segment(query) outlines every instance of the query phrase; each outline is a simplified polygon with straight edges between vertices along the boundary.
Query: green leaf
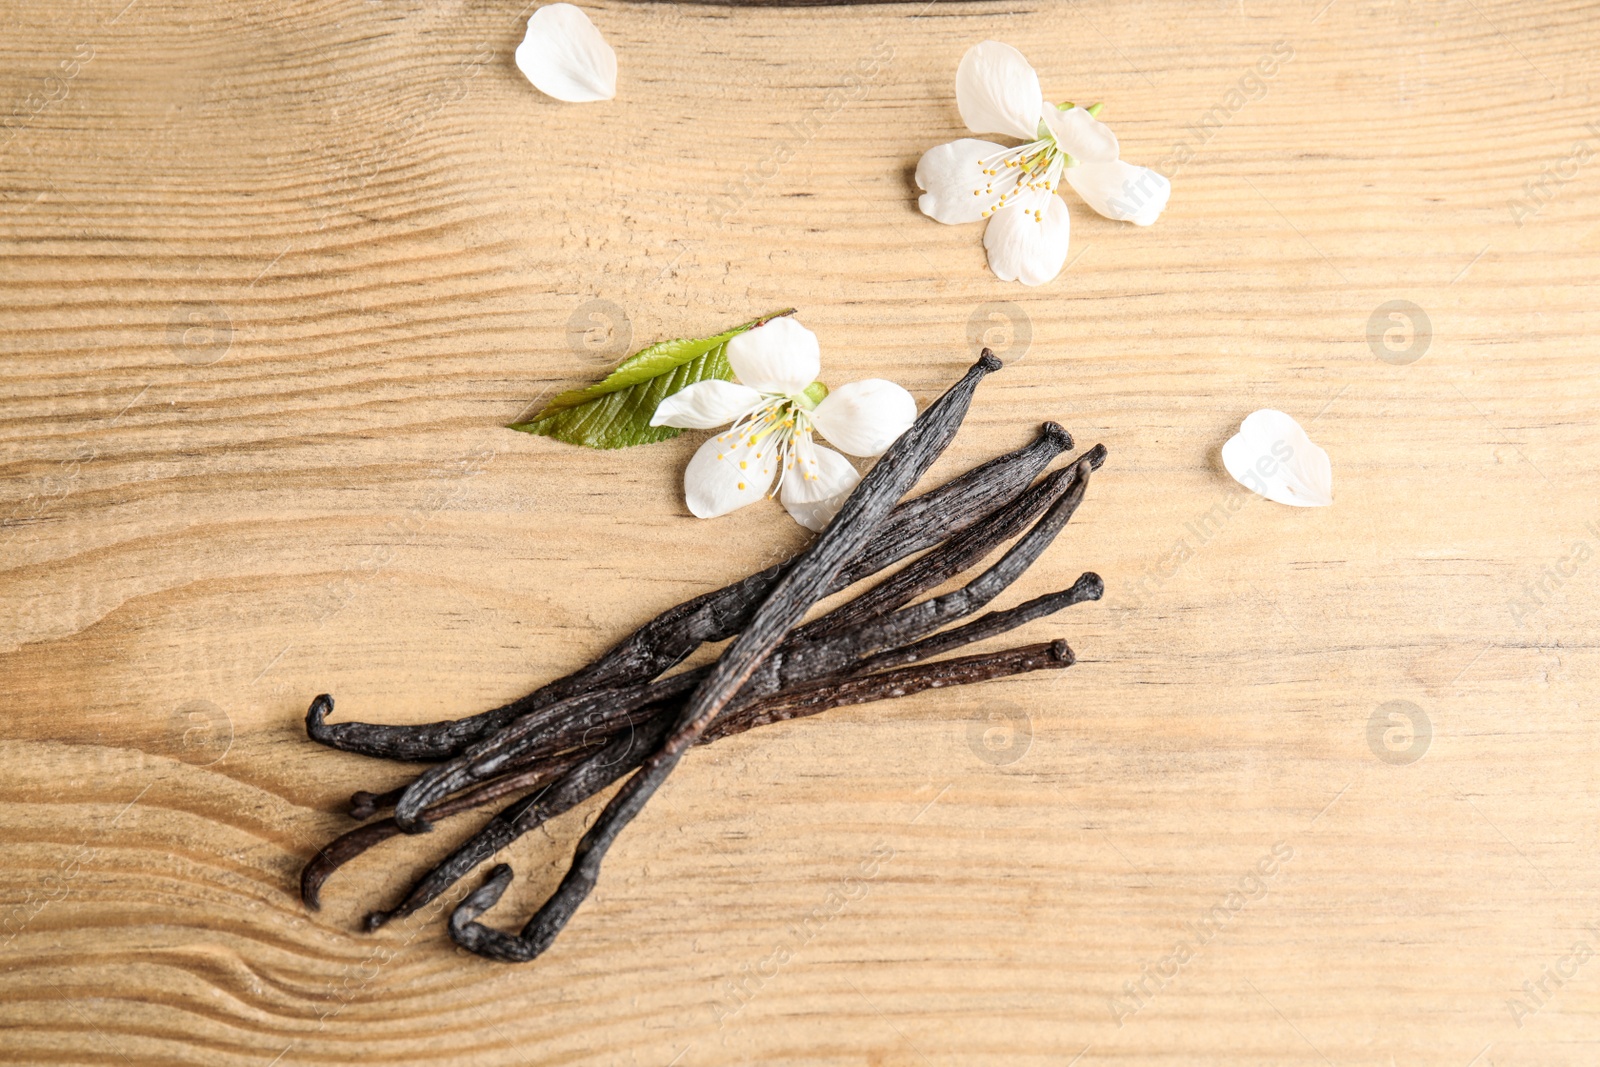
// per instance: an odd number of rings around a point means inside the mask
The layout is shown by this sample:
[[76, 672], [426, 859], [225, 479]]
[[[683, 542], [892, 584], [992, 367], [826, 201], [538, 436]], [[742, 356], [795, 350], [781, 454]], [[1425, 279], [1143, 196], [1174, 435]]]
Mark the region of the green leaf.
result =
[[730, 380], [734, 377], [726, 357], [726, 343], [733, 337], [781, 316], [794, 314], [791, 308], [751, 321], [709, 338], [665, 340], [648, 346], [622, 362], [600, 382], [558, 395], [530, 420], [510, 425], [511, 429], [552, 437], [572, 444], [601, 449], [616, 449], [668, 440], [684, 432], [676, 427], [652, 427], [649, 422], [662, 400], [693, 383], [713, 379]]

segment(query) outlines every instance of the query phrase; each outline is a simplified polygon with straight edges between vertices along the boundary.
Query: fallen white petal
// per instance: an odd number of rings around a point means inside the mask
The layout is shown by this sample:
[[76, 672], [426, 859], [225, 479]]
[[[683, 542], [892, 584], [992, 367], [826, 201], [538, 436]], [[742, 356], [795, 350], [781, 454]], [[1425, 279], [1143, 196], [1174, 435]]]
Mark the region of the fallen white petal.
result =
[[[990, 184], [996, 179], [984, 173], [980, 161], [1004, 150], [1004, 146], [983, 140], [964, 138], [929, 150], [921, 157], [915, 175], [918, 187], [926, 191], [919, 197], [918, 206], [925, 214], [945, 224], [960, 224], [979, 220], [1015, 182], [1005, 183], [999, 189]], [[985, 195], [984, 189], [994, 189]]]
[[1010, 135], [1029, 142], [1036, 139], [1043, 101], [1038, 77], [1021, 53], [1011, 46], [996, 41], [985, 41], [968, 49], [959, 64], [956, 81], [957, 104], [962, 119], [973, 132]]
[[1083, 108], [1077, 107], [1061, 110], [1047, 103], [1044, 108], [1043, 118], [1060, 147], [1081, 162], [1108, 162], [1118, 159], [1120, 148], [1116, 137], [1111, 129]]
[[820, 348], [816, 335], [793, 318], [785, 315], [730, 339], [726, 347], [726, 355], [737, 378], [743, 384], [764, 393], [788, 395], [799, 393], [816, 380], [820, 372]]
[[690, 511], [699, 518], [710, 518], [724, 515], [759, 499], [768, 491], [777, 472], [773, 446], [775, 434], [754, 447], [744, 438], [725, 432], [703, 442], [685, 471], [685, 498]]
[[[787, 472], [780, 491], [780, 498], [787, 511], [798, 523], [815, 532], [822, 532], [860, 481], [860, 475], [848, 459], [831, 449], [810, 444], [803, 448], [797, 448], [796, 469]], [[811, 478], [797, 477], [802, 466], [811, 474]]]
[[1284, 412], [1263, 408], [1251, 414], [1243, 422], [1238, 433], [1222, 447], [1222, 460], [1229, 474], [1241, 484], [1260, 495], [1283, 504], [1306, 507], [1327, 506], [1332, 504], [1331, 465], [1327, 453], [1312, 442], [1297, 422]]
[[518, 67], [537, 89], [557, 99], [569, 102], [589, 102], [612, 99], [616, 93], [617, 61], [615, 53], [583, 11], [569, 3], [554, 3], [541, 7], [529, 18], [525, 38], [516, 50], [515, 59]]
[[1171, 190], [1170, 181], [1154, 170], [1117, 160], [1107, 162], [1091, 162], [1068, 168], [1064, 172], [1069, 184], [1095, 211], [1109, 218], [1147, 226], [1154, 222], [1167, 205]]
[[692, 384], [665, 398], [658, 406], [651, 420], [651, 425], [696, 429], [710, 429], [728, 424], [760, 404], [764, 398], [756, 390], [731, 382], [713, 379]]
[[[1005, 281], [1017, 280], [1028, 285], [1041, 285], [1055, 278], [1065, 264], [1070, 238], [1070, 216], [1062, 198], [1053, 194], [1046, 194], [1003, 207], [992, 216], [985, 231], [984, 242], [990, 267], [997, 277]], [[1040, 218], [1036, 220], [1034, 210], [1040, 211]]]
[[809, 415], [818, 430], [829, 442], [850, 455], [868, 457], [880, 456], [915, 420], [917, 413], [915, 400], [904, 388], [893, 382], [881, 379], [867, 379], [846, 384], [832, 391]]

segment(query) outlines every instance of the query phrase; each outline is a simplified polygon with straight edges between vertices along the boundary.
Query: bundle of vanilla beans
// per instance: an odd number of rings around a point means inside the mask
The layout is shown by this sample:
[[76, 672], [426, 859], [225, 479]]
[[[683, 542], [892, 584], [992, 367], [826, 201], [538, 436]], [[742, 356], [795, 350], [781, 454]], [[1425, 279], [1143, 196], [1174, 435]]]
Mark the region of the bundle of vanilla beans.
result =
[[[419, 879], [395, 906], [368, 914], [367, 929], [416, 912], [524, 834], [625, 779], [579, 843], [564, 881], [516, 936], [477, 922], [510, 885], [512, 870], [501, 863], [455, 908], [448, 924], [451, 938], [474, 953], [508, 962], [528, 961], [546, 950], [592, 889], [607, 849], [690, 748], [766, 724], [936, 688], [1073, 665], [1073, 653], [1062, 640], [944, 659], [935, 658], [1102, 594], [1101, 578], [1086, 572], [1072, 586], [946, 629], [980, 610], [1020, 576], [1054, 539], [1080, 504], [1091, 474], [1106, 458], [1100, 445], [1047, 475], [1052, 460], [1074, 447], [1069, 433], [1046, 422], [1035, 440], [912, 500], [900, 501], [955, 436], [979, 381], [1002, 365], [987, 349], [963, 377], [927, 409], [865, 476], [827, 528], [806, 549], [789, 560], [663, 612], [588, 665], [507, 705], [467, 718], [410, 726], [328, 722], [332, 697], [318, 696], [305, 717], [310, 738], [343, 751], [431, 765], [403, 790], [353, 795], [352, 814], [365, 822], [322, 848], [302, 872], [302, 898], [316, 909], [323, 884], [341, 865], [391, 837], [428, 831], [435, 821], [511, 798], [479, 831]], [[921, 552], [920, 556], [832, 612], [801, 624], [815, 602]], [[973, 567], [1011, 538], [1015, 544], [959, 590], [917, 600]], [[733, 638], [714, 664], [666, 674], [705, 644]]]

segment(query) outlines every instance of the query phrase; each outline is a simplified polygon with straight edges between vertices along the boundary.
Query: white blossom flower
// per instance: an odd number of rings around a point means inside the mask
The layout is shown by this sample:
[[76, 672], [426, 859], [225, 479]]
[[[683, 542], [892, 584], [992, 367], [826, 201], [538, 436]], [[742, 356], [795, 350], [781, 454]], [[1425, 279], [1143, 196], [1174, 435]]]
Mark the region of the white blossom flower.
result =
[[957, 105], [963, 120], [974, 133], [1007, 135], [1025, 142], [1013, 147], [974, 138], [964, 138], [929, 150], [919, 161], [915, 181], [924, 192], [917, 203], [924, 214], [949, 225], [989, 219], [984, 239], [990, 267], [1000, 279], [1038, 286], [1055, 278], [1066, 261], [1071, 221], [1065, 204], [1056, 194], [1063, 177], [1089, 206], [1108, 218], [1148, 226], [1157, 219], [1170, 197], [1170, 182], [1156, 171], [1120, 161], [1117, 137], [1087, 108], [1053, 104], [1042, 97], [1038, 77], [1021, 53], [1004, 43], [987, 41], [969, 48], [958, 68], [956, 82]]
[[730, 429], [706, 441], [691, 460], [685, 473], [685, 496], [690, 511], [701, 519], [725, 515], [772, 491], [796, 521], [814, 531], [824, 530], [861, 478], [846, 456], [813, 442], [814, 430], [851, 456], [878, 457], [915, 421], [917, 404], [908, 392], [897, 384], [877, 378], [853, 382], [831, 391], [816, 379], [821, 367], [817, 336], [791, 317], [780, 317], [728, 340], [725, 354], [738, 381], [707, 380], [689, 386], [662, 400], [650, 424], [706, 430], [733, 423]]
[[1242, 422], [1239, 432], [1222, 447], [1222, 458], [1225, 468], [1235, 480], [1263, 497], [1287, 505], [1308, 507], [1332, 505], [1331, 464], [1327, 453], [1311, 441], [1301, 426], [1288, 414], [1272, 409], [1262, 409], [1251, 414]]
[[617, 61], [615, 53], [583, 11], [569, 3], [554, 3], [538, 8], [528, 20], [525, 37], [514, 53], [517, 66], [536, 88], [550, 96], [566, 102], [589, 102], [613, 99], [616, 93]]

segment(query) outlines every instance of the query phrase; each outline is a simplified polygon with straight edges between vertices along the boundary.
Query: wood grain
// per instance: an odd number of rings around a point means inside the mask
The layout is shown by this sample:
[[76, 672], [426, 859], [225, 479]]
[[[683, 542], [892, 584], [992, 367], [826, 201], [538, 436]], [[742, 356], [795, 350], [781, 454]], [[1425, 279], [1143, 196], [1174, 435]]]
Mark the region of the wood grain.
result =
[[[533, 92], [511, 63], [526, 11], [478, 3], [88, 1], [6, 7], [0, 71], [0, 375], [0, 796], [0, 1061], [33, 1064], [793, 1064], [1574, 1065], [1595, 1063], [1600, 1027], [1600, 948], [1595, 692], [1600, 500], [1594, 341], [1600, 260], [1593, 4], [1467, 0], [1431, 4], [1106, 2], [757, 10], [597, 1], [586, 5], [622, 61], [615, 103], [564, 107]], [[1048, 417], [1112, 452], [1077, 521], [1017, 592], [1028, 597], [1098, 570], [1108, 598], [1025, 630], [1026, 641], [1067, 636], [1081, 660], [1071, 671], [830, 714], [697, 750], [613, 851], [600, 889], [547, 959], [512, 968], [457, 954], [433, 914], [366, 936], [355, 921], [467, 827], [385, 846], [330, 881], [317, 915], [294, 899], [298, 867], [347, 822], [339, 806], [352, 787], [397, 784], [399, 769], [312, 746], [299, 725], [310, 696], [331, 690], [344, 716], [409, 722], [482, 710], [574, 666], [657, 610], [794, 549], [801, 536], [773, 504], [704, 524], [685, 515], [678, 481], [694, 440], [601, 455], [502, 430], [540, 397], [595, 376], [606, 359], [568, 326], [609, 305], [633, 342], [708, 332], [790, 304], [820, 336], [832, 380], [885, 375], [929, 399], [970, 359], [969, 320], [993, 303], [1015, 307], [1032, 344], [987, 385], [938, 478], [1023, 441]], [[1150, 230], [1112, 224], [1074, 203], [1071, 267], [1039, 290], [995, 281], [975, 227], [940, 227], [916, 213], [910, 174], [922, 150], [959, 134], [952, 74], [965, 47], [990, 36], [1022, 48], [1053, 98], [1103, 99], [1127, 157], [1173, 175], [1172, 207]], [[1243, 415], [1265, 405], [1295, 414], [1334, 459], [1336, 506], [1306, 513], [1236, 496], [1217, 454]], [[556, 879], [589, 807], [507, 851], [522, 878], [489, 920], [513, 927]], [[1391, 299], [1417, 304], [1432, 323], [1425, 354], [1405, 366], [1375, 358], [1368, 320]], [[1394, 701], [1416, 706], [1433, 731], [1423, 758], [1399, 764], [1381, 739]], [[1020, 724], [999, 757], [981, 739], [993, 714]]]

